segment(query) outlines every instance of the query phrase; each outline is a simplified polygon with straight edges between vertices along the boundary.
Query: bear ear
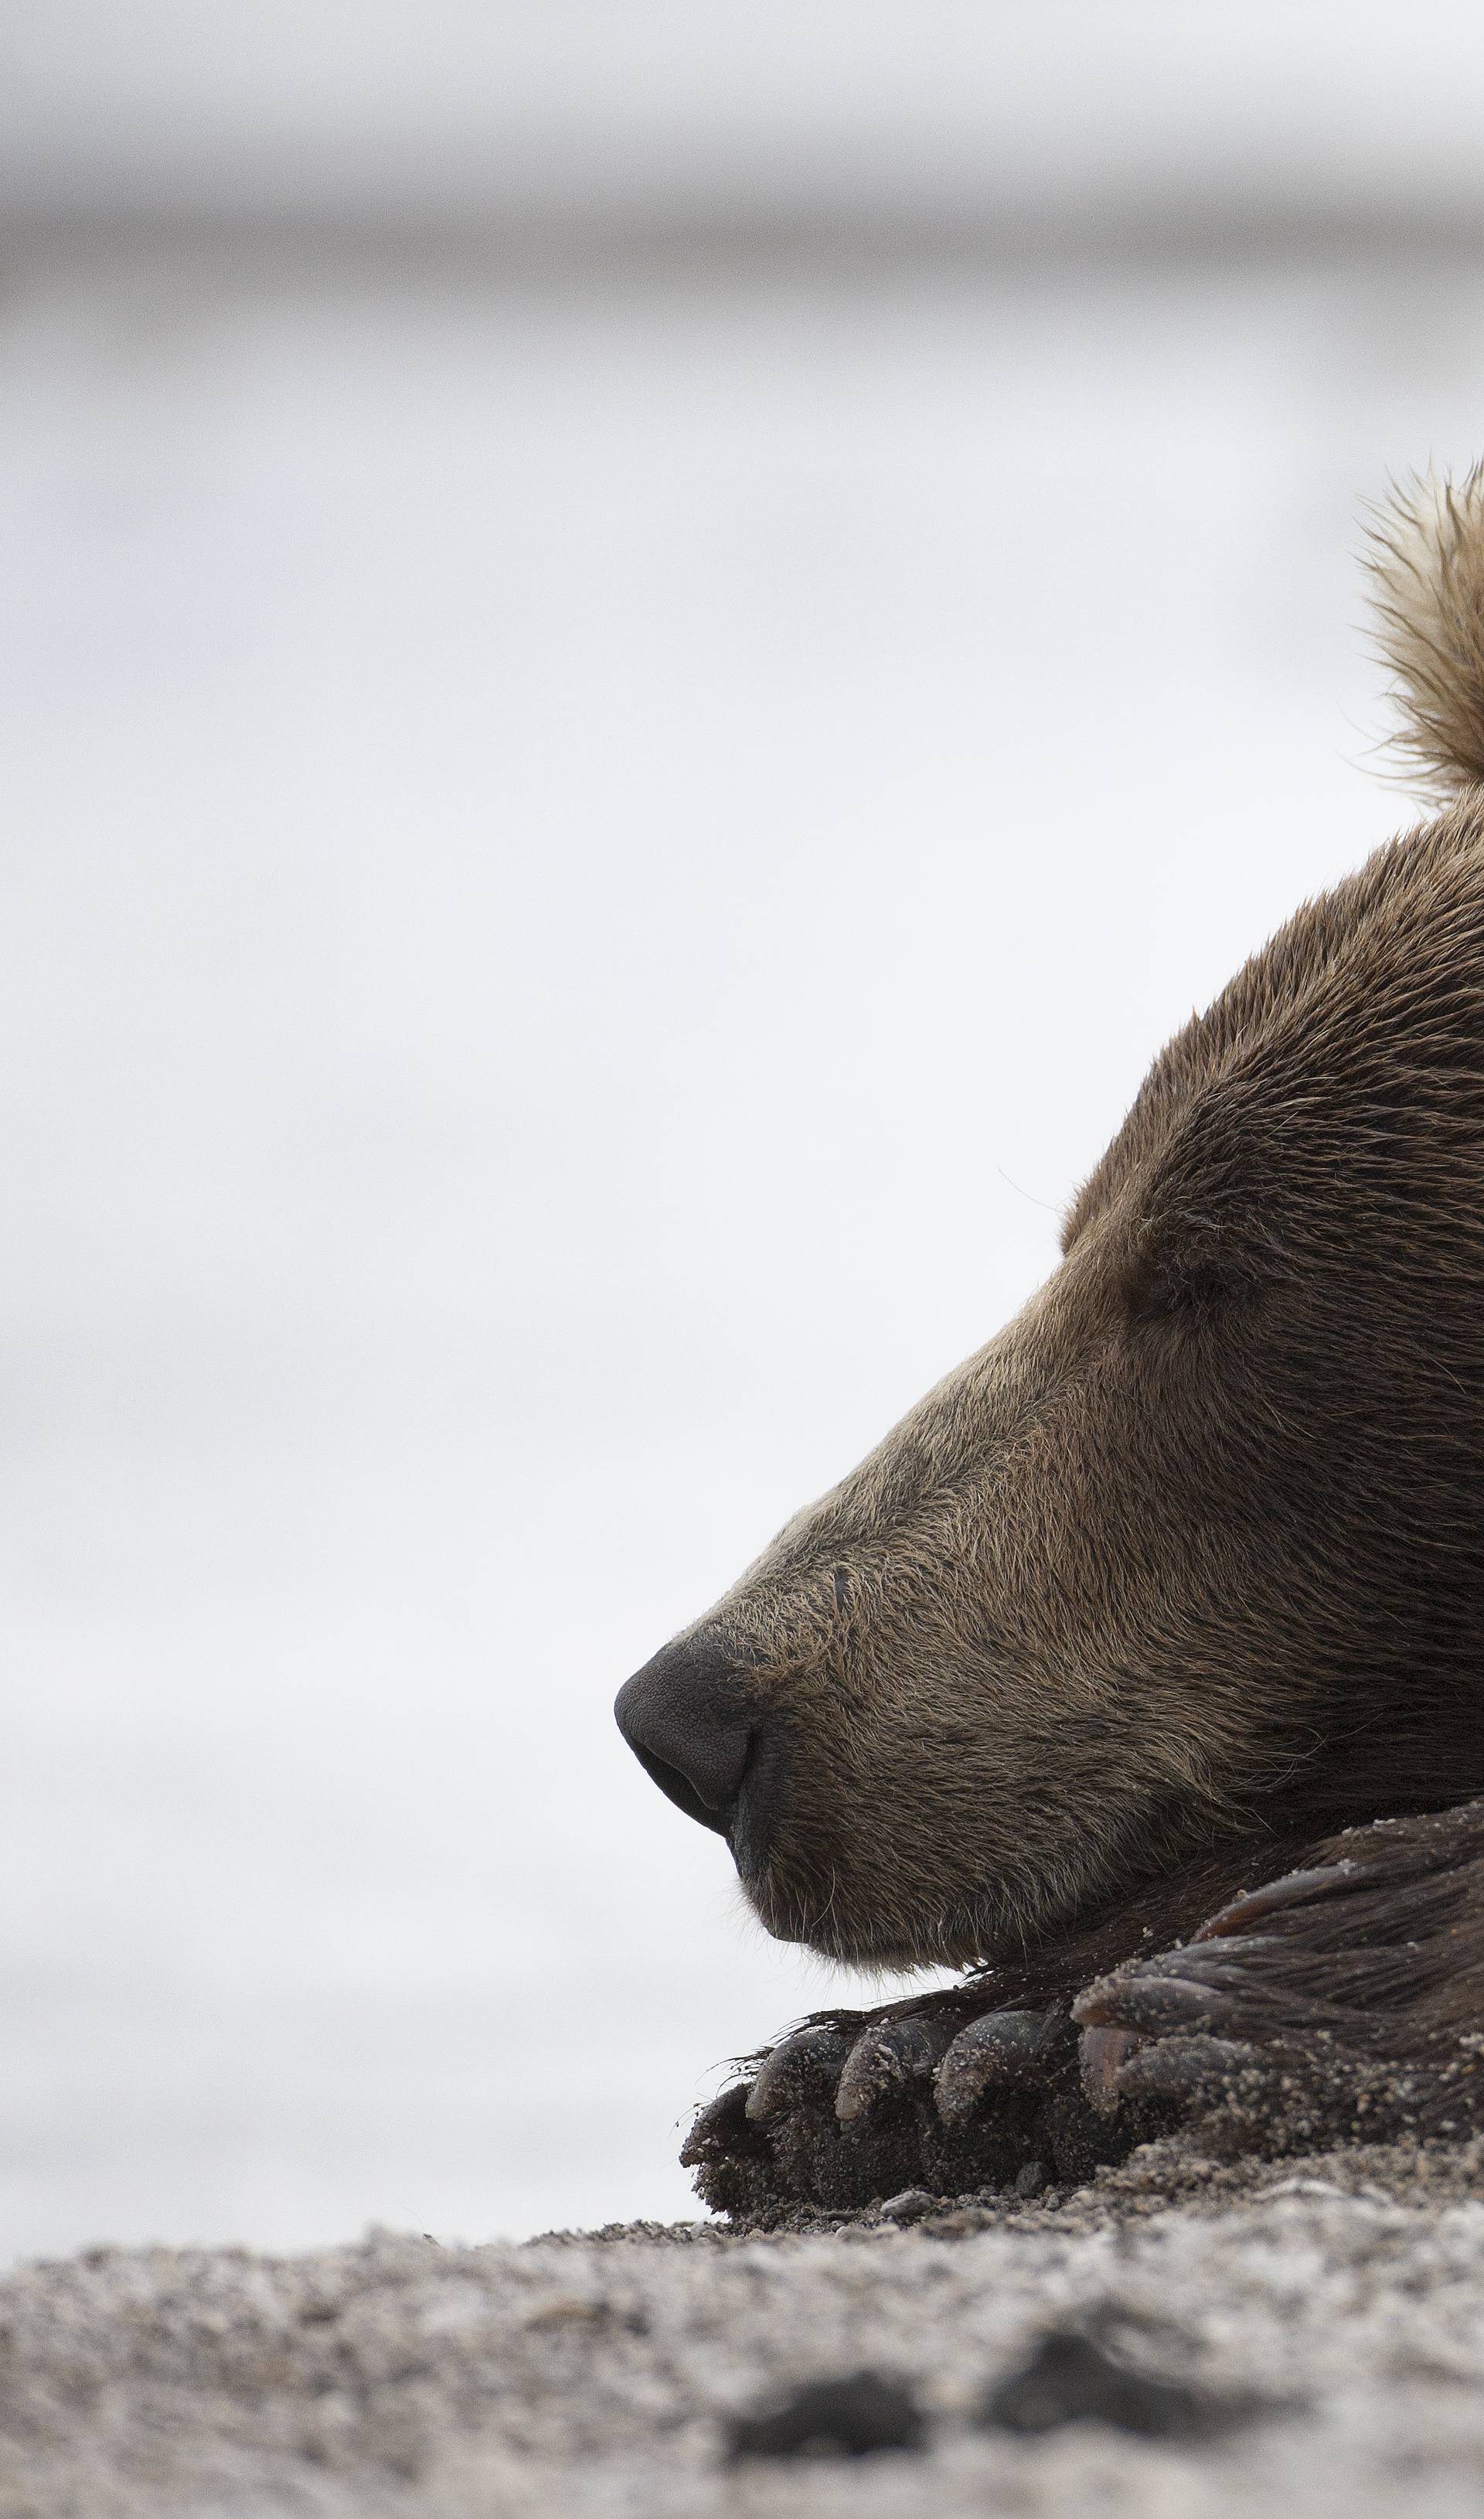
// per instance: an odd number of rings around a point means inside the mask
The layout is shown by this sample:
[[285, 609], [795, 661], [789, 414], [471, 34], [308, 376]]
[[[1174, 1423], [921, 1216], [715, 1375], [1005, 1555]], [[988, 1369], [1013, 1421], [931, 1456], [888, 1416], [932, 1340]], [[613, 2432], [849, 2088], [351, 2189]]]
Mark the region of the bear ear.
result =
[[1430, 473], [1394, 486], [1388, 499], [1372, 509], [1367, 558], [1380, 657], [1389, 670], [1402, 724], [1388, 741], [1401, 782], [1440, 801], [1484, 778], [1484, 462], [1458, 484]]

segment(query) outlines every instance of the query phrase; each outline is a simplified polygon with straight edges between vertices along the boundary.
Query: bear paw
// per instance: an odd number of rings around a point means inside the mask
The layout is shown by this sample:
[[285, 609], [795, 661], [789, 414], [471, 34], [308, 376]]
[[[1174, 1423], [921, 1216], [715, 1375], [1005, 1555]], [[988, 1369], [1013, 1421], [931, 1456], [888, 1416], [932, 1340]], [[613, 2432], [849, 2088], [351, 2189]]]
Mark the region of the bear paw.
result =
[[1080, 2183], [1098, 2164], [1117, 2160], [1167, 2121], [1169, 2111], [1131, 2099], [1111, 2118], [1081, 2088], [1078, 2031], [1067, 2012], [985, 2007], [985, 1991], [970, 1985], [867, 2013], [823, 2014], [807, 2022], [758, 2059], [752, 2078], [734, 2084], [698, 2116], [682, 2154], [705, 2202], [741, 2220], [764, 2223], [803, 2204], [832, 2211], [856, 2209], [913, 2188], [940, 2197], [1011, 2188], [1029, 2194], [1049, 2180]]
[[1316, 1849], [1315, 1861], [1227, 1904], [1181, 1946], [1114, 1969], [1078, 1995], [1071, 2011], [1082, 2028], [1082, 2084], [1091, 2103], [1117, 2115], [1125, 2106], [1173, 2108], [1217, 2152], [1297, 2153], [1349, 2141], [1466, 2136], [1484, 2120], [1484, 1802], [1348, 1831]]
[[1009, 2006], [986, 1977], [875, 2011], [817, 2015], [780, 2042], [698, 2117], [682, 2154], [707, 2204], [748, 2223], [777, 2221], [806, 2206], [848, 2212], [915, 2188], [941, 2197], [1081, 2182], [1148, 2140], [1188, 2125], [1207, 2150], [1282, 2155], [1357, 2140], [1458, 2139], [1484, 2128], [1484, 1799], [1439, 1813], [1376, 1822], [1306, 1847], [1299, 1867], [1231, 1899], [1182, 1940], [1087, 1980], [1085, 1941], [1065, 1946], [1057, 1997]]

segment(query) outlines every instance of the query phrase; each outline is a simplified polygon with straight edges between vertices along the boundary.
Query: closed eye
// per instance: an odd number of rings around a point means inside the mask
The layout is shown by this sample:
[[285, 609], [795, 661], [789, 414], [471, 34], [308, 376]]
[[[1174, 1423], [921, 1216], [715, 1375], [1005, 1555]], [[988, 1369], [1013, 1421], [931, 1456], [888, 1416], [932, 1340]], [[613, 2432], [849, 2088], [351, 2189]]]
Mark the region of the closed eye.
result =
[[1239, 1269], [1195, 1258], [1187, 1261], [1158, 1259], [1135, 1269], [1126, 1290], [1130, 1315], [1138, 1321], [1208, 1319], [1250, 1303], [1258, 1291], [1256, 1280]]

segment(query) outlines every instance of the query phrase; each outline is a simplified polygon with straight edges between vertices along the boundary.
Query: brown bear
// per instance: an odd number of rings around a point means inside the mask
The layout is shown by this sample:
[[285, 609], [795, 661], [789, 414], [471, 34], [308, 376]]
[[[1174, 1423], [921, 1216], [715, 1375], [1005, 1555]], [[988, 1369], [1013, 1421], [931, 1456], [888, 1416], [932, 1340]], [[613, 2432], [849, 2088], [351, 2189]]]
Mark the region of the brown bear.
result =
[[748, 1898], [770, 1932], [850, 1963], [967, 1966], [964, 1983], [871, 2013], [821, 2015], [788, 2038], [701, 2118], [688, 2149], [710, 2201], [756, 2215], [790, 2197], [847, 2206], [914, 2183], [938, 2191], [1076, 2174], [1187, 2113], [1228, 2141], [1288, 2146], [1356, 2129], [1458, 2129], [1483, 2115], [1484, 1789], [1484, 465], [1458, 486], [1418, 481], [1378, 517], [1372, 556], [1382, 642], [1405, 716], [1397, 745], [1441, 811], [1295, 916], [1158, 1056], [1115, 1140], [1069, 1210], [1057, 1273], [1001, 1334], [926, 1397], [842, 1485], [796, 1517], [729, 1593], [625, 1686], [616, 1708], [624, 1736], [672, 1800], [727, 1839]]

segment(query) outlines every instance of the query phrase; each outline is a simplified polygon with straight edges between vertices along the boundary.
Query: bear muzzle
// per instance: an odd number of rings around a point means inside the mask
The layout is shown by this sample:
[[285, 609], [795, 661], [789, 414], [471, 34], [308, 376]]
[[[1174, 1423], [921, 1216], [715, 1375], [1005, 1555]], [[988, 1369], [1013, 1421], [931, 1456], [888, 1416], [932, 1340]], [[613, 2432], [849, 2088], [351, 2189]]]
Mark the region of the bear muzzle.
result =
[[715, 1637], [685, 1636], [667, 1646], [618, 1692], [614, 1711], [621, 1734], [660, 1790], [690, 1817], [727, 1838], [744, 1876], [762, 1854], [778, 1768], [777, 1746], [760, 1710], [749, 1704], [746, 1676]]

